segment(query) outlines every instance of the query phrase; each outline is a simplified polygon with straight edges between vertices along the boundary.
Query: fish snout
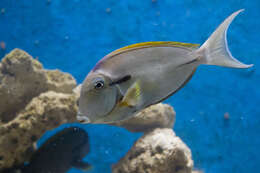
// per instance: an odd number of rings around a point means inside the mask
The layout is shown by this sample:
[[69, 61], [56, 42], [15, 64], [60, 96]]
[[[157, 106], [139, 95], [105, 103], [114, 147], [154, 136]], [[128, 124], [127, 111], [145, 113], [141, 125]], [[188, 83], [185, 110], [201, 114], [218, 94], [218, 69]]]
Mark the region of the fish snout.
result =
[[77, 118], [76, 116], [77, 120], [81, 123], [85, 123], [84, 124], [90, 123], [90, 119], [86, 116], [79, 112], [78, 111]]

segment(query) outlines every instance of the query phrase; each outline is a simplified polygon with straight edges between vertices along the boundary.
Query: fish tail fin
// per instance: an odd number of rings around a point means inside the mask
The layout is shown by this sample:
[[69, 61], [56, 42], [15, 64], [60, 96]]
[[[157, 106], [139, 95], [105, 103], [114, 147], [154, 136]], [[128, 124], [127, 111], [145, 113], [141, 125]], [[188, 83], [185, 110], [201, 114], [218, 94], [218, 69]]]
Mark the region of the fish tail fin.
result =
[[213, 33], [208, 39], [197, 51], [198, 54], [202, 64], [214, 65], [221, 66], [236, 68], [248, 68], [252, 66], [253, 66], [253, 64], [247, 65], [241, 62], [234, 58], [229, 50], [227, 42], [227, 31], [229, 27], [229, 26], [233, 20], [240, 12], [244, 11], [243, 9], [238, 11], [237, 11], [232, 14], [227, 18], [225, 20]]

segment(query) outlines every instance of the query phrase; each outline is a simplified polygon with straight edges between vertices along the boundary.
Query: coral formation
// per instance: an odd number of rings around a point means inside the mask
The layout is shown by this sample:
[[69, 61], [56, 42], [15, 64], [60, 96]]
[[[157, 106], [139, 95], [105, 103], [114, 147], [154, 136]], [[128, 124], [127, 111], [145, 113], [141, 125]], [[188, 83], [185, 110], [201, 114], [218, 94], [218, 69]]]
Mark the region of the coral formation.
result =
[[57, 70], [44, 70], [40, 62], [34, 59], [24, 51], [18, 49], [14, 49], [14, 50], [3, 58], [0, 67], [0, 121], [7, 122], [15, 118], [17, 112], [24, 108], [31, 100], [33, 98], [44, 92], [49, 91], [54, 91], [62, 93], [71, 93], [73, 88], [76, 86], [76, 82], [71, 75], [61, 72]]
[[1, 121], [0, 128], [0, 170], [6, 167], [10, 167], [14, 165], [20, 164], [29, 159], [33, 151], [32, 149], [33, 143], [37, 141], [47, 130], [55, 128], [64, 123], [74, 122], [77, 110], [76, 103], [76, 97], [72, 90], [77, 84], [71, 75], [55, 70], [51, 71], [43, 69], [42, 65], [36, 60], [22, 50], [14, 49], [10, 54], [6, 55], [0, 64], [0, 117]]
[[145, 134], [139, 139], [125, 156], [116, 164], [112, 168], [112, 173], [159, 173], [157, 172], [166, 173], [191, 173], [193, 166], [193, 162], [191, 158], [191, 152], [189, 148], [182, 142], [180, 138], [175, 135], [172, 129], [162, 128], [157, 128]]
[[159, 173], [157, 172], [166, 173], [191, 173], [193, 166], [193, 162], [190, 149], [184, 144], [180, 138], [176, 136], [172, 129], [175, 122], [176, 113], [172, 107], [166, 104], [158, 103], [160, 104], [153, 105], [145, 109], [132, 118], [116, 123], [110, 124], [116, 126], [123, 127], [132, 132], [145, 132], [145, 134], [139, 139], [136, 142], [126, 155], [117, 163], [113, 165], [112, 170], [113, 173]]

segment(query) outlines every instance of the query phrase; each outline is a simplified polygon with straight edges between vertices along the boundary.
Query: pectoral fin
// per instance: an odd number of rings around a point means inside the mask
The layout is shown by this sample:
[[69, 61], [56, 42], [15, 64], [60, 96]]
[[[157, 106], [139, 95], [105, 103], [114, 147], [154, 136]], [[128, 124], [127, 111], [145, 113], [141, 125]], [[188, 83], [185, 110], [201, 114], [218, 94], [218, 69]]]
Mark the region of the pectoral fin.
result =
[[74, 161], [72, 165], [74, 167], [83, 171], [87, 171], [91, 169], [92, 169], [92, 167], [89, 163], [81, 161]]
[[136, 81], [127, 91], [122, 100], [119, 104], [120, 104], [120, 106], [134, 107], [134, 106], [138, 105], [139, 102], [140, 104], [141, 97], [141, 93], [140, 82], [138, 81]]

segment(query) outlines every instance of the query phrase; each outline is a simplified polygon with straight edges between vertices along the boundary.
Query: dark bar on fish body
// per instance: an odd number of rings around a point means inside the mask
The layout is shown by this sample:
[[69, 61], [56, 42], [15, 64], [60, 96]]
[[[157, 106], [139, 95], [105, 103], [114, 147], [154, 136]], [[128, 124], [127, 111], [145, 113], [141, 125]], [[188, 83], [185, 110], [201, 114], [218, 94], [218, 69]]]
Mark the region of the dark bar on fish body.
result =
[[127, 75], [123, 77], [118, 79], [117, 80], [110, 83], [109, 85], [112, 86], [116, 84], [119, 84], [127, 81], [131, 79], [131, 75]]

